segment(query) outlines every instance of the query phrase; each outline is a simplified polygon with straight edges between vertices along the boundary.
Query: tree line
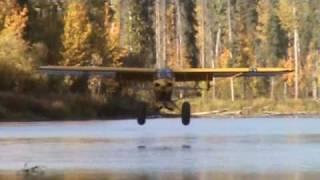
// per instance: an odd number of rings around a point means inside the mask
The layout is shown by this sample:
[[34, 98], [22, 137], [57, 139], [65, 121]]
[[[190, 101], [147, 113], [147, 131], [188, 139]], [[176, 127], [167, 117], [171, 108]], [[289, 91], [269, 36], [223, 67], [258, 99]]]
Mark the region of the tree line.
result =
[[228, 99], [254, 97], [291, 98], [318, 98], [319, 78], [320, 24], [320, 6], [317, 0], [256, 0], [252, 1], [242, 0], [40, 0], [0, 0], [0, 89], [25, 92], [39, 86], [58, 91], [64, 88], [77, 90], [88, 87], [96, 93], [100, 92], [102, 80], [98, 77], [94, 77], [89, 80], [69, 79], [59, 80], [51, 78], [46, 79], [34, 72], [39, 65], [94, 66], [133, 67], [155, 67], [186, 68], [190, 67], [205, 68], [246, 67], [286, 67], [295, 69], [295, 73], [282, 76], [281, 78], [264, 78], [216, 79], [212, 81], [212, 98]]

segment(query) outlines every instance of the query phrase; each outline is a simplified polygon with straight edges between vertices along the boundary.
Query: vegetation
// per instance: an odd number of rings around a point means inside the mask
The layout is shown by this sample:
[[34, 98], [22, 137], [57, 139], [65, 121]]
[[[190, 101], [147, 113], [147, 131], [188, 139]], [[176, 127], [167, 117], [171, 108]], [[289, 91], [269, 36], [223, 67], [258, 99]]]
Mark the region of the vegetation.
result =
[[[196, 100], [191, 100], [195, 112], [205, 112], [200, 114], [214, 116], [249, 116], [291, 116], [293, 115], [318, 116], [319, 114], [320, 103], [311, 99], [301, 99], [297, 100], [291, 99], [281, 99], [275, 100], [263, 98], [251, 100], [237, 100], [232, 102], [229, 100], [217, 100], [210, 102], [204, 102], [200, 99]], [[197, 115], [197, 113], [194, 114]]]
[[[87, 78], [72, 78], [46, 77], [37, 73], [35, 68], [41, 65], [60, 65], [77, 66], [92, 65], [99, 66], [162, 67], [167, 66], [174, 68], [199, 67], [288, 67], [296, 69], [295, 73], [273, 78], [262, 78], [216, 79], [212, 81], [211, 93], [205, 94], [205, 98], [195, 99], [196, 110], [206, 110], [220, 108], [234, 109], [223, 105], [232, 104], [238, 108], [246, 105], [248, 99], [259, 107], [262, 101], [263, 107], [276, 102], [278, 103], [267, 111], [289, 112], [290, 109], [296, 111], [309, 111], [311, 107], [317, 107], [319, 83], [320, 13], [320, 6], [317, 0], [259, 0], [252, 2], [241, 0], [192, 0], [186, 1], [178, 0], [53, 0], [0, 0], [0, 99], [0, 115], [4, 118], [19, 116], [19, 114], [32, 114], [39, 117], [55, 118], [53, 111], [59, 111], [60, 118], [77, 117], [101, 117], [100, 108], [108, 107], [110, 113], [116, 111], [115, 107], [121, 108], [118, 99], [124, 99], [122, 108], [130, 107], [134, 100], [120, 97], [129, 94], [130, 88], [138, 85], [132, 85], [120, 90], [116, 83], [98, 76]], [[283, 107], [285, 102], [302, 108]], [[200, 105], [212, 101], [216, 103], [204, 108]], [[15, 106], [9, 104], [14, 102], [19, 110], [14, 110]], [[60, 104], [57, 109], [54, 102]], [[130, 108], [124, 112], [130, 114]], [[286, 99], [281, 101], [276, 99]]]
[[126, 96], [111, 99], [107, 101], [92, 98], [89, 96], [84, 96], [80, 94], [66, 95], [47, 94], [45, 95], [25, 95], [13, 93], [0, 93], [0, 119], [7, 121], [24, 121], [63, 120], [80, 120], [99, 119], [120, 118], [126, 118], [134, 116], [137, 109], [132, 107], [137, 107], [138, 102], [134, 98]]

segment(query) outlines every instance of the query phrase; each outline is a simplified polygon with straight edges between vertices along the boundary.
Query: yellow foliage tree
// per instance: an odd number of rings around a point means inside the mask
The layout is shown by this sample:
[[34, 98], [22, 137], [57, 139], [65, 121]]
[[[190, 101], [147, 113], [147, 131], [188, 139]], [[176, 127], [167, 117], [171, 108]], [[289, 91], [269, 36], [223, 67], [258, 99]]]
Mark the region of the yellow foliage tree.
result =
[[297, 24], [297, 17], [294, 13], [295, 3], [295, 1], [289, 0], [281, 0], [278, 5], [277, 12], [277, 14], [281, 22], [282, 27], [287, 31], [290, 32], [294, 29]]
[[28, 11], [26, 7], [20, 7], [14, 0], [9, 4], [6, 0], [1, 2], [3, 3], [7, 2], [6, 7], [11, 9], [4, 14], [4, 26], [0, 33], [0, 59], [2, 62], [11, 63], [17, 67], [24, 69], [30, 66], [29, 60], [26, 54], [28, 46], [26, 42], [24, 41], [23, 37], [25, 30], [26, 25], [28, 18]]
[[[294, 82], [294, 74], [292, 73], [288, 73], [290, 74], [284, 74], [282, 77], [282, 79], [286, 82], [288, 86], [293, 86]], [[291, 59], [289, 56], [289, 58], [282, 60], [280, 64], [283, 67], [293, 69], [294, 65], [294, 61], [292, 57]]]
[[306, 58], [306, 61], [302, 69], [302, 72], [300, 78], [301, 85], [300, 88], [306, 90], [309, 88], [307, 87], [311, 87], [313, 81], [318, 78], [318, 67], [317, 67], [319, 59], [319, 55], [317, 50], [310, 50]]
[[[216, 79], [216, 95], [221, 98], [228, 98], [229, 96], [229, 88], [230, 84], [229, 79], [221, 78], [222, 79], [218, 79], [220, 78]], [[231, 51], [227, 48], [223, 48], [222, 52], [221, 53], [218, 58], [217, 64], [219, 68], [227, 68], [229, 65], [230, 61], [232, 57]]]
[[14, 90], [18, 91], [27, 89], [32, 88], [30, 84], [28, 84], [28, 80], [32, 80], [35, 76], [33, 76], [32, 71], [34, 67], [34, 59], [30, 52], [30, 48], [28, 44], [23, 38], [23, 37], [28, 19], [28, 11], [26, 7], [21, 7], [16, 1], [8, 0], [0, 0], [0, 6], [1, 4], [0, 13], [1, 22], [0, 29], [0, 88], [7, 90]]
[[2, 0], [0, 0], [0, 8], [1, 6], [0, 11], [0, 31], [3, 27], [5, 15], [7, 11], [7, 8], [6, 1]]
[[224, 68], [228, 67], [229, 63], [229, 62], [232, 57], [230, 50], [226, 48], [224, 48], [218, 59], [218, 61], [219, 67]]
[[88, 16], [88, 12], [86, 3], [82, 0], [74, 1], [76, 0], [68, 2], [68, 3], [66, 12], [64, 16], [64, 32], [62, 41], [63, 43], [63, 48], [64, 48], [62, 53], [63, 57], [63, 61], [61, 64], [69, 66], [75, 66], [88, 65], [91, 63], [90, 60], [91, 55], [90, 48], [90, 40], [92, 33], [92, 26], [89, 20]]
[[266, 27], [269, 22], [271, 15], [272, 5], [270, 0], [261, 0], [263, 1], [259, 1], [257, 6], [258, 22], [256, 29], [257, 29], [257, 38], [264, 43], [267, 41], [267, 36], [266, 38], [267, 30], [268, 30]]
[[115, 67], [117, 67], [122, 66], [123, 62], [122, 61], [124, 57], [128, 56], [128, 50], [120, 47], [120, 33], [121, 29], [120, 22], [120, 16], [115, 16], [116, 12], [115, 11], [120, 8], [118, 7], [113, 7], [114, 5], [108, 0], [105, 3], [105, 19], [104, 23], [105, 29], [106, 51], [106, 55], [107, 59], [111, 60], [111, 65]]
[[8, 9], [9, 13], [5, 14], [1, 14], [4, 16], [4, 26], [2, 32], [4, 34], [13, 33], [13, 35], [19, 38], [22, 38], [23, 36], [26, 25], [28, 18], [28, 11], [26, 7], [21, 8], [17, 3], [13, 3], [11, 7], [10, 5], [10, 9]]
[[11, 10], [16, 8], [17, 2], [14, 0], [0, 0], [0, 8], [1, 6], [0, 11], [0, 30], [2, 30], [6, 16], [11, 12]]
[[196, 26], [197, 33], [196, 36], [196, 45], [199, 50], [199, 62], [200, 67], [205, 67], [205, 47], [206, 49], [205, 40], [206, 40], [205, 33], [205, 15], [204, 8], [205, 8], [203, 4], [204, 4], [204, 0], [199, 0], [197, 1], [196, 12], [196, 19], [198, 22]]

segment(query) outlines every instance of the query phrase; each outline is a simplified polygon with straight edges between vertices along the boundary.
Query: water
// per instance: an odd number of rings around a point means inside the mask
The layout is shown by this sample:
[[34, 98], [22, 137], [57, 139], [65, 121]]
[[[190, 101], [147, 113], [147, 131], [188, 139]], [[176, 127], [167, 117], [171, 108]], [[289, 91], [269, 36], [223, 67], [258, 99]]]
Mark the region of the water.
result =
[[94, 121], [82, 122], [0, 123], [0, 170], [21, 170], [26, 162], [30, 166], [39, 165], [52, 170], [71, 170], [80, 169], [127, 173], [166, 174], [178, 173], [185, 174], [213, 173], [232, 174], [294, 174], [298, 173], [320, 174], [320, 121], [315, 118], [294, 118], [206, 119], [194, 119], [189, 127], [182, 126], [180, 119], [156, 119], [147, 121], [146, 125], [142, 127], [137, 125], [135, 120], [111, 121]]

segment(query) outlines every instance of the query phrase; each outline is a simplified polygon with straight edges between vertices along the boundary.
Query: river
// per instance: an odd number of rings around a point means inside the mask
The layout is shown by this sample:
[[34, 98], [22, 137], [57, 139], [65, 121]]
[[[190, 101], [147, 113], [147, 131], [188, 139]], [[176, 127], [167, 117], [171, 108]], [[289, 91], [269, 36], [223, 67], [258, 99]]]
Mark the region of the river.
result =
[[182, 125], [179, 119], [154, 119], [147, 121], [146, 126], [138, 126], [135, 120], [107, 121], [39, 122], [9, 123], [0, 123], [0, 171], [19, 171], [25, 167], [40, 166], [50, 171], [70, 171], [80, 169], [89, 171], [104, 172], [119, 174], [138, 174], [153, 177], [164, 175], [175, 177], [201, 177], [205, 179], [212, 177], [229, 177], [233, 175], [237, 177], [276, 177], [285, 179], [312, 177], [319, 180], [320, 172], [320, 121], [316, 118], [301, 118], [284, 117], [280, 118], [203, 118], [193, 119], [190, 126], [186, 127]]

